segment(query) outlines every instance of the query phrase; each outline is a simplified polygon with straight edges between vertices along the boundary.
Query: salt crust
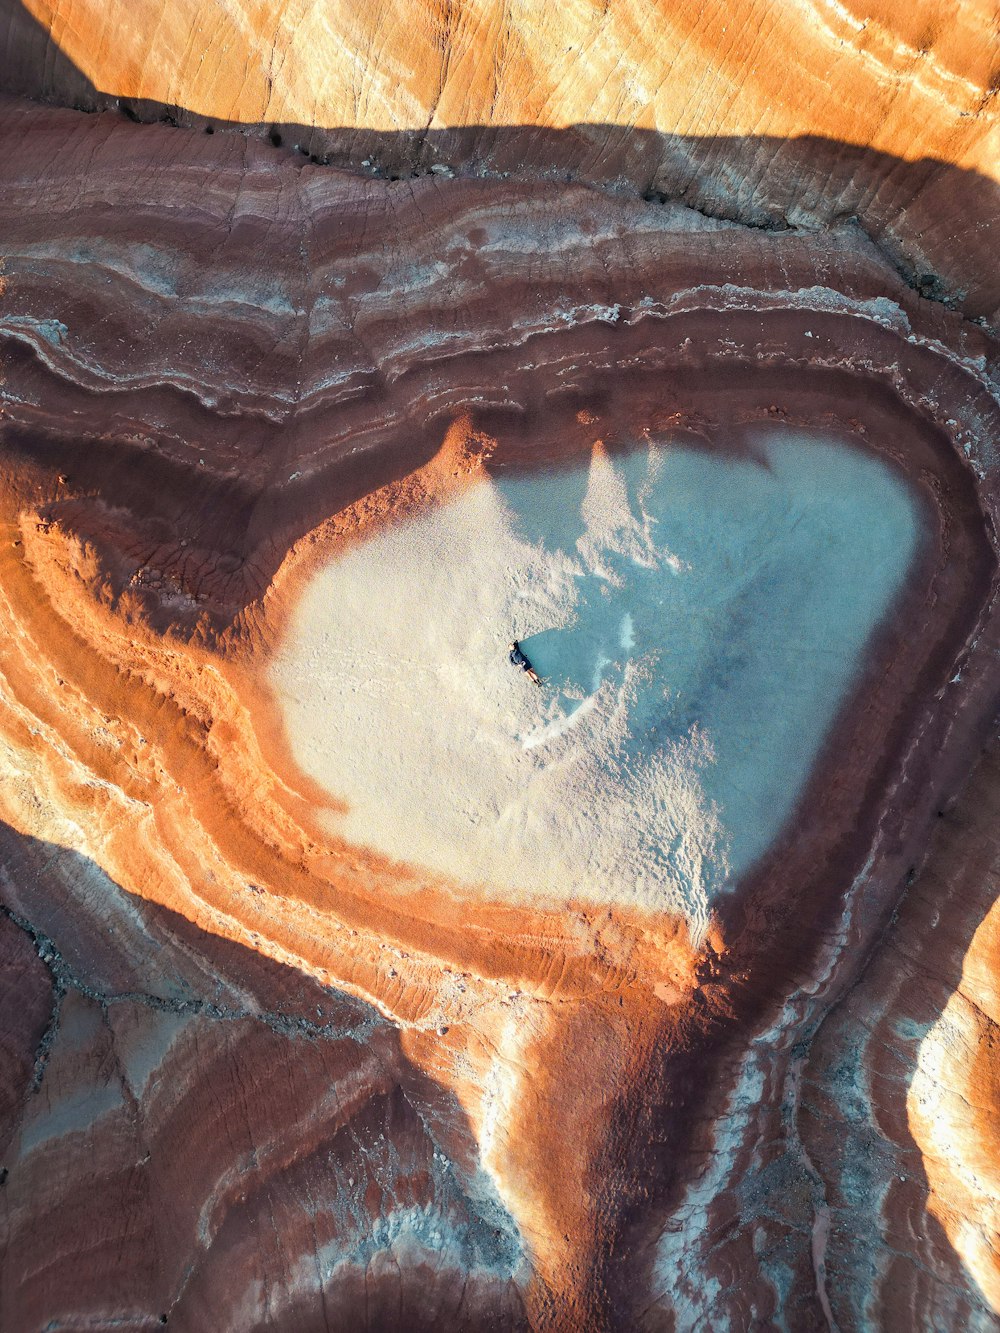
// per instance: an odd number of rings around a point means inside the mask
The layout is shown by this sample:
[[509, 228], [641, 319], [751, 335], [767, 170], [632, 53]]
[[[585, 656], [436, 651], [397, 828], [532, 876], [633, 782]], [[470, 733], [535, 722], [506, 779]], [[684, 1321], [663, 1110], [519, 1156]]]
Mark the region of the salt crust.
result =
[[[759, 436], [754, 459], [678, 447], [646, 447], [612, 458], [596, 447], [588, 467], [480, 483], [448, 504], [404, 521], [326, 564], [307, 585], [271, 674], [294, 755], [304, 771], [349, 805], [348, 814], [329, 817], [337, 834], [508, 899], [531, 901], [600, 900], [683, 913], [699, 935], [714, 901], [757, 861], [789, 818], [851, 683], [868, 640], [897, 595], [916, 550], [920, 521], [914, 497], [900, 477], [873, 455], [839, 443], [774, 432]], [[506, 644], [517, 637], [547, 682], [539, 690], [507, 661]]]

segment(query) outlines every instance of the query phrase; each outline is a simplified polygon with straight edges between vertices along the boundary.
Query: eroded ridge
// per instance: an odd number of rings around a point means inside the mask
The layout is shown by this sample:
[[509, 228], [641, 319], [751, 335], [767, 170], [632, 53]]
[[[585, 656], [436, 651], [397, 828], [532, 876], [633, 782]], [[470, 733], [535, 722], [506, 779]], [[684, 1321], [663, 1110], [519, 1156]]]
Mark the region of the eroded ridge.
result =
[[[851, 1325], [854, 1292], [824, 1277], [839, 1260], [833, 1165], [798, 1121], [805, 1115], [805, 1042], [854, 980], [924, 855], [930, 828], [977, 747], [995, 695], [996, 346], [986, 330], [916, 296], [851, 224], [812, 235], [756, 230], [552, 180], [379, 180], [305, 165], [262, 144], [8, 103], [0, 120], [3, 363], [0, 696], [6, 950], [30, 1000], [14, 1022], [5, 1128], [5, 1322], [155, 1320], [221, 1328], [340, 1318], [365, 1326], [629, 1327], [766, 1322]], [[345, 831], [341, 775], [323, 786], [296, 762], [268, 684], [312, 579], [333, 550], [350, 562], [457, 505], [553, 473], [629, 481], [627, 459], [656, 452], [723, 460], [733, 478], [782, 477], [760, 442], [777, 424], [806, 451], [834, 439], [866, 460], [853, 513], [879, 500], [874, 478], [892, 473], [922, 518], [911, 558], [904, 523], [884, 557], [899, 575], [866, 623], [808, 775], [744, 877], [696, 923], [638, 901], [603, 901], [576, 889], [558, 902], [485, 895], [453, 867]], [[922, 1289], [887, 1284], [878, 1297], [887, 1324], [916, 1308], [972, 1309], [950, 1246], [916, 1246], [903, 1214], [883, 1211], [879, 1239], [920, 1266]], [[33, 1255], [75, 1274], [96, 1175], [130, 1239], [110, 1227], [85, 1283], [34, 1280]], [[593, 566], [622, 544], [627, 522], [586, 545]], [[583, 688], [565, 665], [563, 717]], [[585, 559], [576, 535], [545, 558]], [[889, 494], [869, 528], [886, 535]]]

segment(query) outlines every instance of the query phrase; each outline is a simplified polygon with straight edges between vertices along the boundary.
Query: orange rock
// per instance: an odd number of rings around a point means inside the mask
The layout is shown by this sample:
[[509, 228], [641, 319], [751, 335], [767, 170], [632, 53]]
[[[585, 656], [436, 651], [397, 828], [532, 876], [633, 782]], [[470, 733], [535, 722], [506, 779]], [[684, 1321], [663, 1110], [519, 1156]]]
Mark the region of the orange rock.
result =
[[[33, 3], [6, 16], [5, 86], [44, 95], [232, 129], [210, 136], [6, 99], [0, 105], [0, 537], [0, 954], [2, 1171], [0, 1326], [169, 1322], [183, 1328], [605, 1328], [907, 1325], [988, 1326], [995, 1312], [992, 835], [976, 804], [997, 785], [989, 762], [970, 791], [967, 823], [919, 876], [935, 812], [957, 789], [996, 705], [997, 340], [995, 89], [981, 7], [792, 10], [752, 6], [515, 10], [466, 5], [395, 10], [129, 6]], [[919, 486], [929, 515], [924, 554], [784, 838], [723, 906], [697, 949], [681, 920], [579, 899], [558, 910], [495, 900], [331, 836], [316, 814], [333, 799], [297, 772], [264, 682], [300, 586], [317, 560], [494, 469], [529, 470], [671, 433], [711, 449], [750, 449], [755, 425], [776, 419], [875, 448]], [[951, 1086], [948, 1156], [919, 1102], [928, 1070]], [[943, 1017], [958, 1009], [969, 1049], [955, 1049]]]

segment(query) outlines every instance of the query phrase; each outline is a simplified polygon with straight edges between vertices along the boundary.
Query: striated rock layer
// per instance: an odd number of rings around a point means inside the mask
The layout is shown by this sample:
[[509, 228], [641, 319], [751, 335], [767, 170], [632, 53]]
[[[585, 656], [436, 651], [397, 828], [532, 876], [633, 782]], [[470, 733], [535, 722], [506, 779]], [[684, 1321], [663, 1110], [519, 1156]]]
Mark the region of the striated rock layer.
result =
[[183, 1], [5, 0], [0, 5], [0, 89], [90, 109], [119, 108], [133, 118], [255, 133], [308, 158], [391, 177], [444, 173], [503, 175], [535, 170], [552, 182], [578, 179], [686, 202], [694, 208], [757, 226], [811, 228], [857, 219], [913, 284], [996, 323], [1000, 295], [993, 257], [998, 245], [1000, 50], [989, 0], [912, 0], [908, 5], [809, 2], [772, 6], [759, 1], [547, 6], [479, 0], [421, 0], [364, 6], [303, 0], [277, 5], [248, 0], [214, 7]]
[[[253, 137], [199, 134], [9, 100], [0, 105], [0, 449], [0, 751], [2, 839], [2, 1324], [193, 1328], [995, 1327], [994, 1191], [983, 1171], [992, 1132], [990, 925], [987, 837], [976, 819], [995, 783], [985, 760], [949, 844], [947, 808], [996, 708], [997, 344], [988, 330], [906, 284], [876, 227], [831, 222], [842, 190], [885, 198], [884, 181], [900, 183], [891, 234], [912, 278], [926, 242], [922, 220], [964, 175], [820, 144], [798, 146], [823, 183], [806, 230], [753, 228], [673, 203], [551, 178], [430, 174], [399, 181], [341, 171]], [[558, 909], [473, 895], [461, 883], [344, 843], [319, 816], [332, 800], [296, 770], [266, 680], [303, 582], [328, 555], [487, 476], [517, 475], [645, 438], [746, 453], [761, 422], [824, 433], [875, 451], [913, 484], [925, 513], [922, 553], [894, 616], [884, 625], [791, 823], [694, 942], [683, 919], [581, 899]], [[936, 242], [972, 315], [997, 306], [982, 259], [994, 217], [987, 209], [969, 229], [944, 219]], [[946, 949], [935, 952], [924, 916], [955, 903]], [[951, 1027], [977, 1043], [975, 1063], [956, 1056]], [[771, 151], [768, 139], [742, 140], [741, 163]], [[942, 1089], [972, 1085], [975, 1116]], [[921, 983], [934, 965], [947, 968], [933, 997]], [[166, 100], [143, 83], [120, 93]]]

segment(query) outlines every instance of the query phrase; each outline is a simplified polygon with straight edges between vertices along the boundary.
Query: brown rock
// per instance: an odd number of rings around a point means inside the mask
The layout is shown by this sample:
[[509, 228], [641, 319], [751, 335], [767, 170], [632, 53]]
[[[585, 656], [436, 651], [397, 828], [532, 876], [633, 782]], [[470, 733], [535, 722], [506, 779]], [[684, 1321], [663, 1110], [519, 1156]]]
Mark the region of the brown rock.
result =
[[[742, 5], [662, 13], [659, 28], [627, 4], [503, 24], [490, 7], [404, 8], [393, 15], [247, 10], [238, 29], [225, 14], [139, 5], [105, 37], [105, 7], [33, 3], [0, 19], [9, 91], [232, 131], [212, 135], [6, 98], [0, 106], [0, 523], [0, 793], [4, 916], [0, 924], [1, 1325], [299, 1329], [995, 1326], [995, 1121], [992, 759], [977, 770], [952, 833], [950, 806], [996, 707], [997, 306], [994, 78], [979, 11], [769, 13]], [[333, 838], [316, 816], [332, 799], [296, 771], [262, 680], [302, 581], [320, 557], [491, 472], [530, 469], [665, 436], [741, 452], [760, 421], [835, 434], [890, 459], [917, 487], [927, 514], [925, 547], [897, 615], [885, 626], [790, 827], [693, 947], [684, 922], [582, 900], [552, 911], [495, 900]]]

